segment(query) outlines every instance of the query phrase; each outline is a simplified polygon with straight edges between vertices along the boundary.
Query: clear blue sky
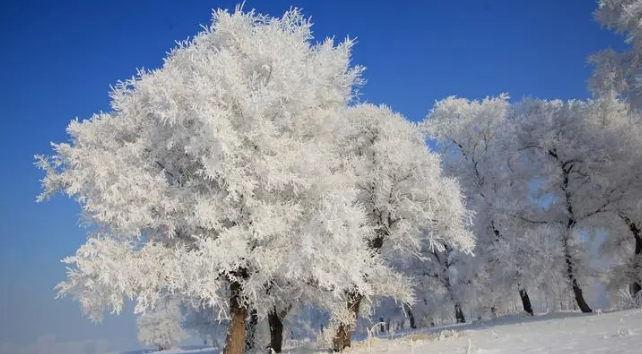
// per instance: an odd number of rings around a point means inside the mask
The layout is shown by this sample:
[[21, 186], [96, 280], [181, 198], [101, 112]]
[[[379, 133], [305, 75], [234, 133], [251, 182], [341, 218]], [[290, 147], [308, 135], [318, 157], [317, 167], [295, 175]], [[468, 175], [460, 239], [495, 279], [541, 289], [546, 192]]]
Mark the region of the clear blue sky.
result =
[[[212, 7], [233, 8], [237, 1], [22, 1], [3, 1], [0, 7], [0, 149], [3, 158], [0, 176], [0, 354], [3, 344], [25, 345], [44, 335], [53, 334], [60, 341], [104, 338], [126, 347], [136, 346], [134, 321], [131, 315], [109, 318], [99, 327], [82, 318], [77, 305], [70, 300], [54, 300], [53, 286], [64, 278], [65, 268], [58, 260], [73, 253], [84, 240], [84, 233], [77, 228], [78, 208], [75, 203], [61, 196], [45, 204], [35, 204], [42, 172], [33, 167], [33, 154], [50, 152], [49, 142], [66, 140], [65, 127], [72, 118], [86, 119], [94, 112], [108, 109], [108, 86], [133, 75], [137, 67], [156, 68], [174, 42], [195, 34], [201, 25], [209, 23]], [[591, 71], [586, 62], [587, 55], [607, 46], [622, 47], [622, 39], [600, 27], [591, 17], [597, 5], [595, 0], [551, 0], [529, 1], [511, 0], [409, 1], [330, 1], [278, 0], [274, 1], [248, 1], [245, 7], [278, 16], [292, 5], [302, 7], [315, 23], [313, 28], [318, 39], [331, 35], [341, 39], [348, 35], [359, 39], [354, 51], [354, 61], [367, 67], [363, 99], [376, 103], [386, 103], [412, 120], [420, 120], [430, 109], [435, 100], [451, 95], [481, 97], [507, 91], [515, 98], [529, 95], [544, 98], [583, 98], [588, 96], [585, 83]]]

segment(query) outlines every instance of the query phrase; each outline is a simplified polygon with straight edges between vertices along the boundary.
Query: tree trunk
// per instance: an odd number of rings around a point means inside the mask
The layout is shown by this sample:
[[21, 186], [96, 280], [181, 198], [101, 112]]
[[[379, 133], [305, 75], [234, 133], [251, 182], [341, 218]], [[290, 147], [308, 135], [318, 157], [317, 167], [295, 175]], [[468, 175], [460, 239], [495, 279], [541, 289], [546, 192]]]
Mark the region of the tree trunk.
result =
[[[339, 352], [346, 348], [351, 346], [351, 337], [354, 323], [349, 324], [345, 323], [341, 323], [338, 328], [337, 332], [333, 340], [333, 349], [335, 352]], [[348, 311], [354, 314], [354, 322], [358, 317], [359, 313], [359, 309], [360, 303], [363, 297], [361, 294], [349, 294], [347, 303], [347, 307]]]
[[245, 341], [245, 332], [246, 318], [248, 313], [246, 305], [241, 302], [240, 291], [241, 293], [241, 285], [237, 282], [233, 282], [230, 287], [232, 294], [230, 300], [230, 310], [232, 314], [232, 319], [227, 332], [225, 347], [223, 351], [224, 354], [243, 354]]
[[534, 315], [534, 314], [530, 298], [526, 290], [527, 289], [521, 289], [519, 290], [519, 294], [522, 302], [523, 310], [532, 316]]
[[[635, 240], [634, 260], [634, 269], [639, 270], [635, 273], [638, 278], [639, 274], [640, 260], [638, 259], [642, 253], [642, 231], [638, 225], [626, 215], [622, 213], [620, 216], [624, 221], [628, 227]], [[629, 289], [631, 296], [635, 297], [642, 289], [642, 279], [636, 279], [630, 284]]]
[[642, 279], [639, 278], [640, 274], [640, 268], [642, 260], [642, 237], [641, 232], [637, 225], [632, 224], [636, 226], [637, 234], [635, 238], [634, 269], [636, 269], [636, 275], [637, 279], [630, 285], [630, 292], [633, 297], [637, 296], [642, 290]]
[[258, 325], [258, 317], [256, 309], [252, 308], [250, 312], [250, 320], [246, 326], [245, 349], [245, 353], [251, 350], [256, 346], [255, 339], [256, 330]]
[[283, 324], [282, 319], [275, 310], [268, 312], [268, 320], [270, 331], [270, 348], [276, 353], [282, 353], [283, 333]]
[[565, 258], [567, 266], [567, 275], [572, 286], [574, 297], [579, 308], [583, 313], [590, 313], [593, 311], [586, 302], [583, 296], [583, 292], [575, 276], [573, 266], [573, 261], [566, 241], [564, 245]]
[[642, 291], [642, 286], [639, 281], [634, 281], [636, 282], [631, 283], [629, 287], [629, 290], [632, 297], [636, 297], [639, 292]]
[[565, 250], [567, 254], [565, 256], [566, 261], [567, 265], [567, 275], [571, 283], [573, 292], [574, 293], [574, 297], [579, 308], [583, 313], [591, 313], [592, 309], [588, 305], [585, 300], [583, 296], [583, 292], [577, 280], [574, 275], [573, 264], [571, 257], [567, 250]]
[[582, 290], [579, 286], [576, 280], [573, 280], [573, 284], [572, 286], [575, 298], [578, 306], [583, 313], [590, 313], [593, 311], [592, 310], [589, 306], [584, 299], [582, 292]]
[[282, 352], [283, 334], [283, 328], [284, 330], [283, 322], [289, 311], [292, 306], [288, 306], [287, 308], [279, 312], [278, 313], [275, 306], [273, 310], [268, 313], [268, 320], [270, 332], [270, 343], [269, 348], [276, 353]]
[[415, 318], [409, 305], [408, 304], [404, 304], [404, 308], [406, 313], [409, 318], [410, 324], [411, 329], [415, 329], [417, 328], [416, 325]]
[[572, 160], [568, 161], [562, 161], [557, 153], [557, 151], [553, 149], [548, 151], [548, 155], [552, 157], [558, 161], [560, 165], [562, 173], [562, 184], [561, 186], [564, 193], [566, 208], [568, 216], [567, 227], [567, 234], [563, 237], [567, 237], [563, 241], [563, 248], [565, 260], [567, 267], [567, 275], [571, 284], [575, 299], [578, 306], [582, 312], [588, 313], [592, 312], [592, 310], [585, 301], [582, 291], [576, 278], [574, 271], [574, 261], [571, 254], [568, 243], [571, 233], [577, 223], [577, 219], [574, 213], [574, 209], [572, 201], [572, 194], [569, 187], [570, 174], [574, 167], [574, 163]]
[[456, 322], [459, 323], [466, 323], [466, 320], [464, 315], [460, 304], [456, 302], [455, 307], [455, 314]]

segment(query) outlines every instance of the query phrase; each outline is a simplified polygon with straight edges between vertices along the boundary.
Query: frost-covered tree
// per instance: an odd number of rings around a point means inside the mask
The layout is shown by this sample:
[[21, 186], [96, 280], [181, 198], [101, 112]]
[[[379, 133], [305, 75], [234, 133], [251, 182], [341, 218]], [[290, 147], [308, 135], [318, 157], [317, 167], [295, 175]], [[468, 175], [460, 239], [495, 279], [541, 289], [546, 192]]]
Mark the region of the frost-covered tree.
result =
[[606, 28], [614, 30], [618, 33], [626, 36], [626, 42], [631, 46], [626, 50], [618, 52], [612, 49], [606, 49], [591, 56], [589, 60], [595, 67], [593, 75], [589, 82], [591, 89], [599, 96], [617, 96], [628, 100], [632, 107], [640, 107], [642, 101], [642, 0], [601, 0], [595, 15], [598, 22]]
[[[442, 176], [439, 155], [429, 151], [418, 127], [386, 107], [363, 104], [350, 109], [348, 133], [342, 148], [355, 175], [359, 201], [367, 213], [367, 224], [375, 230], [366, 249], [374, 255], [379, 255], [390, 264], [401, 265], [405, 259], [419, 256], [422, 249], [442, 250], [447, 246], [469, 254], [474, 246], [474, 237], [467, 228], [468, 212], [465, 208], [457, 180]], [[363, 294], [356, 290], [350, 292], [347, 307], [352, 313], [352, 319], [340, 323], [332, 345], [336, 351], [350, 346], [351, 321], [358, 316]], [[410, 289], [398, 288], [396, 298], [404, 303], [412, 303]], [[387, 281], [377, 279], [373, 273], [367, 275], [367, 281], [376, 284]], [[395, 294], [395, 289], [385, 289]]]
[[173, 348], [183, 339], [188, 336], [181, 327], [181, 313], [179, 303], [175, 300], [169, 299], [162, 302], [151, 311], [144, 312], [138, 317], [137, 322], [139, 332], [138, 339], [146, 345], [154, 346], [157, 350], [161, 351]]
[[[81, 122], [73, 120], [67, 129], [71, 142], [53, 145], [54, 156], [38, 157], [38, 165], [46, 170], [41, 201], [60, 191], [77, 200], [92, 231], [86, 243], [73, 256], [64, 260], [71, 266], [67, 280], [59, 285], [60, 295], [72, 295], [92, 319], [99, 319], [106, 307], [119, 313], [126, 298], [135, 299], [137, 313], [154, 307], [166, 292], [208, 308], [220, 320], [230, 320], [224, 353], [242, 353], [249, 307], [256, 308], [258, 317], [266, 316], [278, 299], [266, 292], [274, 280], [285, 281], [295, 289], [314, 286], [318, 296], [339, 299], [348, 292], [369, 296], [380, 293], [381, 286], [397, 291], [396, 273], [366, 246], [373, 241], [369, 220], [357, 200], [353, 177], [344, 172], [342, 156], [335, 151], [338, 135], [345, 131], [345, 109], [359, 81], [361, 68], [350, 66], [351, 40], [335, 46], [331, 38], [319, 44], [312, 43], [311, 24], [295, 9], [278, 18], [238, 10], [233, 13], [215, 11], [212, 24], [191, 40], [182, 42], [167, 56], [161, 69], [140, 72], [137, 76], [116, 86], [111, 94], [111, 111]], [[448, 225], [460, 216], [457, 209], [447, 215]], [[444, 196], [444, 200], [457, 200], [457, 194]], [[295, 292], [279, 296], [297, 296]]]
[[[475, 269], [479, 289], [490, 288], [494, 290], [486, 295], [497, 295], [504, 289], [515, 289], [513, 293], [519, 293], [524, 311], [534, 314], [527, 288], [535, 285], [533, 271], [530, 266], [534, 263], [523, 257], [510, 257], [516, 253], [524, 254], [523, 226], [513, 217], [514, 211], [523, 208], [526, 200], [526, 185], [530, 175], [522, 160], [512, 151], [511, 144], [512, 127], [507, 119], [509, 108], [508, 96], [503, 94], [497, 97], [489, 97], [482, 100], [473, 100], [451, 97], [437, 102], [422, 124], [430, 139], [436, 140], [443, 155], [444, 172], [459, 179], [469, 207], [475, 212], [474, 228], [478, 241], [476, 254], [478, 258]], [[432, 271], [433, 277], [440, 273]], [[496, 305], [489, 305], [494, 311]], [[503, 293], [502, 297], [511, 295]], [[442, 255], [440, 259], [449, 257]]]
[[623, 161], [630, 157], [627, 135], [627, 130], [622, 125], [614, 124], [611, 115], [621, 113], [613, 106], [618, 104], [612, 99], [582, 101], [534, 100], [526, 99], [514, 107], [512, 118], [517, 127], [515, 134], [520, 151], [528, 153], [534, 164], [538, 166], [540, 173], [534, 177], [543, 181], [539, 191], [554, 198], [548, 209], [537, 212], [538, 216], [521, 214], [522, 219], [533, 223], [548, 224], [558, 230], [563, 264], [569, 285], [582, 312], [592, 312], [584, 298], [582, 284], [591, 273], [588, 263], [587, 243], [581, 239], [583, 231], [592, 227], [592, 221], [602, 214], [611, 213], [627, 193], [630, 185], [621, 182], [626, 172], [621, 169]]
[[473, 297], [474, 263], [471, 255], [463, 253], [447, 245], [440, 249], [423, 249], [422, 258], [417, 260], [413, 267], [417, 280], [417, 296], [422, 298], [423, 305], [419, 302], [417, 314], [425, 317], [436, 310], [432, 307], [445, 307], [445, 305], [453, 306], [454, 320], [458, 323], [465, 323], [464, 304]]
[[636, 110], [630, 111], [625, 103], [612, 99], [602, 99], [603, 119], [610, 126], [607, 131], [614, 131], [614, 149], [619, 149], [619, 153], [610, 156], [613, 170], [601, 177], [612, 189], [619, 189], [623, 195], [609, 207], [609, 213], [602, 213], [593, 223], [597, 231], [604, 231], [608, 234], [601, 247], [601, 255], [616, 262], [616, 267], [610, 270], [607, 277], [610, 289], [615, 293], [621, 290], [628, 290], [630, 295], [634, 297], [642, 290], [642, 210], [640, 210], [642, 197], [642, 188], [640, 176], [642, 175], [642, 129], [640, 112]]
[[[607, 49], [590, 56], [589, 61], [595, 66], [593, 74], [589, 82], [592, 90], [598, 97], [618, 97], [628, 101], [629, 107], [639, 109], [642, 105], [642, 0], [601, 0], [595, 14], [595, 18], [601, 25], [626, 37], [625, 41], [630, 46], [625, 50], [618, 52], [612, 49]], [[609, 282], [612, 289], [617, 291], [627, 285], [630, 294], [634, 296], [642, 290], [642, 278], [640, 273], [642, 249], [642, 236], [640, 232], [642, 225], [642, 221], [639, 217], [638, 196], [634, 188], [630, 188], [627, 196], [619, 205], [615, 214], [620, 223], [619, 229], [616, 224], [611, 224], [611, 230], [602, 250], [607, 256], [615, 256], [618, 266], [610, 273]], [[619, 117], [631, 118], [631, 116], [621, 112]], [[633, 124], [630, 129], [638, 131], [637, 124]], [[633, 249], [633, 257], [630, 256], [628, 249]], [[627, 166], [634, 169], [636, 165]], [[632, 147], [632, 153], [637, 148]]]

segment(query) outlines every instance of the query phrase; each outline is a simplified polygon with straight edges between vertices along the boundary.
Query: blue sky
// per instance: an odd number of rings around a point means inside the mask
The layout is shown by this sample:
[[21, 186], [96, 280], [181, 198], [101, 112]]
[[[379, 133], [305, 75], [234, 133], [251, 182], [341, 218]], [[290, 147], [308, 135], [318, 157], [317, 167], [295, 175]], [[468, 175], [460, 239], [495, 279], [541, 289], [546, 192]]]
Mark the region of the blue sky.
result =
[[[109, 109], [109, 85], [132, 76], [138, 67], [155, 68], [175, 42], [199, 32], [200, 25], [209, 23], [212, 7], [233, 8], [238, 1], [39, 1], [22, 0], [0, 4], [0, 34], [3, 47], [0, 54], [0, 146], [3, 160], [0, 178], [0, 354], [34, 342], [40, 337], [53, 334], [58, 342], [104, 338], [120, 348], [137, 347], [133, 316], [107, 317], [103, 324], [95, 326], [81, 316], [77, 304], [69, 300], [55, 300], [53, 287], [66, 276], [64, 266], [58, 260], [73, 253], [84, 240], [84, 232], [77, 227], [78, 206], [62, 195], [44, 204], [35, 204], [42, 173], [33, 166], [33, 155], [50, 151], [49, 142], [66, 140], [65, 128], [72, 118], [86, 119], [96, 112]], [[513, 0], [407, 1], [326, 1], [279, 0], [275, 1], [247, 1], [244, 7], [279, 16], [292, 5], [302, 7], [306, 15], [312, 16], [317, 39], [333, 35], [340, 40], [349, 35], [358, 38], [353, 61], [367, 67], [362, 99], [376, 103], [386, 103], [412, 120], [421, 120], [436, 100], [451, 95], [476, 98], [508, 91], [514, 99], [528, 95], [544, 98], [587, 98], [586, 80], [591, 72], [585, 57], [601, 48], [622, 46], [622, 38], [602, 29], [592, 20], [592, 11], [598, 6], [594, 0], [563, 0], [517, 1]]]

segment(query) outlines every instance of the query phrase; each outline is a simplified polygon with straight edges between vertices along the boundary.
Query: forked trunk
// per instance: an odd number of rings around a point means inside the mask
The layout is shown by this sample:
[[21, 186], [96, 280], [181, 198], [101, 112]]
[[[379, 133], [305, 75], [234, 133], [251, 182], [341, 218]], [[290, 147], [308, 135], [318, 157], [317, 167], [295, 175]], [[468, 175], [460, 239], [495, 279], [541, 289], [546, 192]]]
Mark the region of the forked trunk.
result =
[[459, 323], [466, 323], [466, 320], [461, 307], [461, 304], [457, 303], [455, 305], [455, 314], [456, 322]]
[[[337, 332], [333, 340], [333, 349], [335, 352], [339, 352], [346, 348], [351, 346], [351, 337], [354, 323], [346, 324], [348, 323], [341, 323], [338, 328]], [[350, 294], [348, 297], [347, 308], [350, 313], [354, 315], [354, 320], [358, 319], [359, 309], [360, 303], [363, 297], [361, 294]]]
[[223, 353], [226, 354], [243, 354], [245, 342], [245, 334], [246, 318], [248, 314], [247, 306], [243, 304], [240, 297], [241, 285], [234, 281], [231, 286], [230, 310], [232, 314], [232, 319], [227, 332], [225, 347]]
[[534, 315], [534, 314], [530, 298], [526, 290], [527, 289], [521, 289], [519, 290], [519, 294], [522, 302], [523, 308], [523, 310], [532, 316]]

